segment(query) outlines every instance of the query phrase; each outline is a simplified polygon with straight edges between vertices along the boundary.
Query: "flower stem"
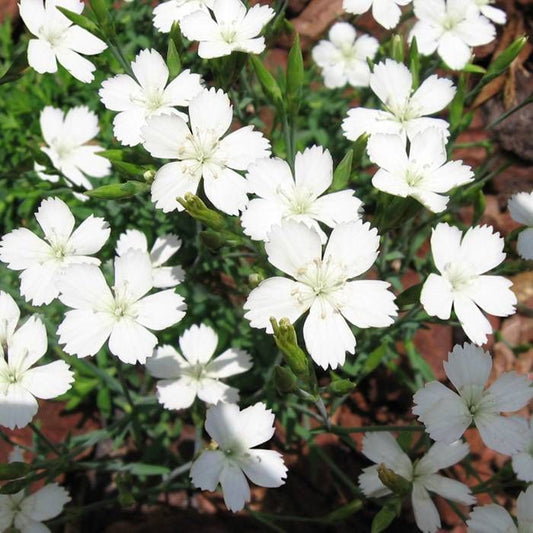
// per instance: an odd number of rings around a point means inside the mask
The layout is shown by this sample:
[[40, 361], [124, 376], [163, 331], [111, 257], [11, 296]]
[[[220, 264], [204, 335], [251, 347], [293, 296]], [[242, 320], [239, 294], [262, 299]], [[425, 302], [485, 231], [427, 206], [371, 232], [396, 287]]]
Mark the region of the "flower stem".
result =
[[141, 451], [143, 447], [143, 442], [141, 436], [141, 430], [139, 422], [137, 416], [135, 403], [134, 403], [129, 390], [128, 385], [126, 380], [122, 369], [122, 365], [117, 361], [115, 365], [117, 369], [118, 378], [122, 387], [123, 392], [127, 402], [131, 410], [132, 422], [132, 427], [134, 440], [138, 451]]
[[45, 443], [47, 447], [51, 449], [56, 455], [61, 456], [62, 452], [45, 436], [33, 422], [30, 422], [28, 425], [38, 437], [39, 439]]
[[313, 428], [310, 432], [315, 433], [328, 432], [341, 435], [346, 434], [372, 432], [405, 431], [416, 432], [425, 430], [424, 426], [414, 425], [387, 425], [383, 426], [369, 426], [353, 427], [331, 426], [329, 429], [325, 427]]

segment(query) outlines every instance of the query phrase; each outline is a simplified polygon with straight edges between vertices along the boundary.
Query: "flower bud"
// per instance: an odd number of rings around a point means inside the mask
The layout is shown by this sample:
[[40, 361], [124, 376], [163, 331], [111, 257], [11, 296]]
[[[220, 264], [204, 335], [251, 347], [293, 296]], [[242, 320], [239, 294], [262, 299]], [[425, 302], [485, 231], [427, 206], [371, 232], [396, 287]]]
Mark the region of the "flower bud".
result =
[[411, 490], [411, 484], [408, 480], [401, 476], [397, 474], [392, 470], [386, 467], [385, 463], [381, 463], [378, 467], [378, 476], [381, 482], [394, 493], [400, 496], [404, 496], [408, 494]]
[[274, 382], [276, 389], [280, 395], [287, 394], [293, 392], [297, 390], [297, 386], [298, 380], [294, 373], [289, 368], [276, 365], [274, 368]]
[[184, 197], [176, 199], [194, 219], [198, 220], [213, 229], [222, 229], [224, 225], [224, 219], [220, 214], [213, 210], [209, 209], [199, 197], [190, 193], [186, 193]]

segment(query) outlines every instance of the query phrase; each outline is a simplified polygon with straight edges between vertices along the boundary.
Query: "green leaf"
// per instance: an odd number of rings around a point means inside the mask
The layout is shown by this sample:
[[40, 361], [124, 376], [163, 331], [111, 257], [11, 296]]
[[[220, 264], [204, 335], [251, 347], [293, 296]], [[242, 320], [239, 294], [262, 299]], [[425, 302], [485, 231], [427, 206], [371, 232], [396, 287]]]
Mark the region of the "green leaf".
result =
[[391, 40], [391, 57], [396, 61], [400, 63], [404, 63], [404, 39], [401, 35], [395, 34]]
[[181, 71], [182, 66], [180, 56], [173, 40], [169, 39], [168, 48], [166, 61], [171, 79], [175, 78]]
[[485, 195], [481, 189], [476, 192], [473, 200], [474, 212], [472, 225], [477, 225], [484, 213], [486, 208], [486, 199]]
[[28, 69], [27, 55], [26, 50], [16, 55], [13, 61], [5, 70], [2, 74], [0, 78], [0, 85], [8, 83], [15, 81], [23, 76]]
[[100, 25], [105, 25], [109, 17], [109, 12], [110, 8], [106, 0], [90, 0], [90, 5]]
[[254, 56], [250, 56], [250, 61], [260, 84], [265, 94], [277, 107], [282, 108], [284, 106], [282, 94], [280, 87], [276, 80], [268, 70], [264, 66], [258, 58]]
[[170, 473], [170, 469], [167, 467], [157, 465], [153, 465], [142, 463], [131, 463], [125, 466], [124, 470], [127, 471], [133, 475], [140, 476], [159, 476], [164, 475]]
[[104, 199], [108, 200], [113, 199], [115, 200], [120, 199], [130, 198], [138, 194], [144, 193], [150, 190], [150, 185], [146, 183], [134, 181], [128, 181], [124, 183], [111, 184], [102, 186], [90, 191], [88, 191], [84, 194], [93, 198]]
[[302, 91], [304, 80], [304, 68], [302, 52], [300, 42], [299, 34], [296, 34], [293, 45], [290, 50], [288, 58], [287, 75], [287, 82], [286, 93], [289, 113], [296, 115], [300, 106]]
[[355, 499], [349, 503], [342, 506], [325, 516], [322, 520], [329, 522], [335, 522], [345, 520], [362, 509], [364, 503], [359, 499]]
[[436, 379], [432, 369], [428, 363], [418, 351], [415, 346], [412, 340], [405, 341], [405, 347], [408, 358], [413, 369], [419, 372], [422, 376], [425, 382], [432, 381]]
[[0, 464], [0, 480], [10, 480], [19, 478], [23, 477], [27, 474], [32, 470], [32, 465], [22, 462], [11, 462], [4, 464]]
[[486, 73], [486, 69], [478, 65], [473, 64], [471, 63], [467, 63], [464, 68], [463, 66], [462, 72], [473, 73], [480, 74], [484, 74]]
[[68, 10], [68, 9], [58, 6], [55, 7], [71, 21], [75, 24], [88, 31], [100, 37], [102, 37], [101, 33], [96, 23], [87, 17]]
[[17, 480], [9, 482], [0, 487], [0, 494], [14, 494], [22, 490], [28, 486], [31, 481], [30, 479], [17, 479]]
[[388, 350], [388, 347], [385, 343], [371, 352], [364, 364], [364, 369], [365, 375], [369, 374], [377, 368], [382, 361], [386, 355]]
[[337, 191], [344, 190], [348, 186], [352, 170], [354, 150], [350, 149], [336, 168], [334, 172], [332, 184], [330, 191]]
[[412, 90], [414, 91], [418, 88], [420, 80], [420, 57], [416, 37], [414, 37], [410, 43], [409, 54], [409, 69], [411, 73], [412, 77]]
[[419, 283], [407, 289], [400, 293], [396, 299], [396, 303], [400, 309], [402, 309], [410, 305], [418, 303], [420, 300], [420, 296], [423, 284]]
[[386, 530], [398, 515], [401, 508], [401, 504], [389, 502], [387, 502], [378, 513], [377, 513], [372, 522], [371, 529], [371, 533], [380, 533]]

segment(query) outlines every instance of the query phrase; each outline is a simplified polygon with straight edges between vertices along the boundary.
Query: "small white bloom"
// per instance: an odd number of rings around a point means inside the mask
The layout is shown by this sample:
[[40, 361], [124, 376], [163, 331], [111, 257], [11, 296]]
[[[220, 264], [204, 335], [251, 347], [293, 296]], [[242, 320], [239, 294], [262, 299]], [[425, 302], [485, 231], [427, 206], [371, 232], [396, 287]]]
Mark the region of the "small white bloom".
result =
[[396, 27], [401, 17], [401, 10], [399, 6], [406, 6], [413, 0], [343, 0], [343, 8], [349, 13], [359, 15], [367, 11], [372, 7], [372, 14], [375, 20], [382, 26], [388, 29]]
[[[98, 117], [85, 106], [71, 108], [66, 114], [60, 109], [48, 106], [42, 110], [40, 117], [41, 132], [46, 143], [41, 149], [50, 159], [55, 169], [65, 176], [70, 183], [89, 190], [93, 187], [87, 176], [95, 178], [101, 178], [110, 175], [111, 165], [107, 159], [98, 155], [102, 148], [97, 144], [89, 142], [99, 133]], [[36, 163], [35, 168], [40, 178], [53, 182], [57, 182], [59, 178], [57, 175], [43, 173], [44, 168]]]
[[148, 254], [152, 265], [152, 272], [154, 287], [159, 288], [164, 288], [175, 287], [183, 281], [184, 277], [184, 270], [179, 266], [163, 266], [181, 247], [182, 241], [175, 235], [169, 233], [157, 238], [150, 251], [148, 251], [148, 244], [145, 234], [138, 230], [130, 229], [121, 234], [117, 242], [116, 250], [116, 254], [120, 256], [124, 255], [127, 251], [132, 249], [139, 250]]
[[328, 236], [321, 230], [318, 221], [332, 228], [341, 223], [357, 220], [361, 218], [362, 202], [353, 195], [353, 191], [348, 190], [322, 195], [332, 185], [333, 175], [333, 161], [328, 150], [315, 146], [296, 155], [294, 178], [288, 163], [278, 158], [260, 160], [251, 166], [247, 174], [247, 179], [250, 191], [260, 197], [252, 200], [240, 218], [246, 234], [257, 240], [266, 240], [269, 230], [276, 225], [280, 225], [283, 220], [292, 220], [304, 223], [318, 232], [324, 244]]
[[57, 63], [61, 64], [70, 74], [81, 82], [88, 83], [94, 79], [95, 66], [81, 55], [95, 55], [100, 53], [108, 47], [103, 41], [84, 29], [75, 25], [56, 8], [57, 6], [65, 8], [80, 15], [84, 8], [84, 2], [77, 0], [20, 0], [19, 7], [20, 16], [28, 29], [36, 38], [29, 41], [28, 48], [28, 64], [39, 73], [57, 73]]
[[468, 533], [531, 533], [533, 525], [533, 485], [530, 485], [525, 492], [521, 492], [517, 499], [517, 508], [516, 515], [518, 527], [516, 525], [512, 517], [506, 509], [496, 503], [473, 508], [470, 518], [467, 522], [468, 529]]
[[214, 19], [204, 10], [197, 11], [181, 19], [180, 24], [181, 31], [188, 40], [199, 41], [198, 53], [200, 57], [207, 59], [220, 57], [229, 55], [235, 51], [253, 54], [260, 54], [265, 48], [265, 39], [259, 35], [268, 22], [274, 17], [275, 13], [270, 7], [262, 5], [255, 5], [248, 10], [240, 0], [215, 0], [212, 8]]
[[212, 9], [214, 4], [214, 0], [168, 0], [157, 5], [153, 11], [153, 24], [161, 33], [170, 33], [172, 26], [175, 22], [180, 22], [185, 16], [200, 10], [208, 13], [208, 8]]
[[294, 279], [275, 277], [267, 279], [251, 292], [244, 306], [245, 316], [253, 327], [266, 329], [268, 333], [273, 333], [269, 318], [287, 318], [292, 323], [309, 310], [303, 329], [306, 348], [314, 361], [324, 369], [344, 364], [346, 352], [354, 354], [356, 340], [348, 322], [360, 328], [377, 327], [386, 327], [392, 324], [397, 312], [393, 293], [388, 290], [389, 283], [373, 280], [351, 280], [370, 269], [378, 255], [379, 237], [376, 230], [361, 221], [339, 224], [333, 229], [324, 251], [318, 233], [304, 224], [291, 221], [286, 221], [270, 230], [265, 248], [271, 264]]
[[374, 38], [364, 34], [356, 39], [356, 29], [348, 23], [340, 22], [333, 25], [329, 32], [329, 40], [321, 40], [312, 50], [312, 58], [322, 70], [325, 85], [329, 88], [340, 88], [348, 83], [354, 87], [368, 87], [370, 78], [370, 70], [367, 59], [373, 59], [379, 47], [379, 42]]
[[533, 480], [533, 419], [531, 419], [528, 424], [524, 419], [524, 424], [526, 424], [526, 435], [525, 444], [522, 450], [512, 456], [512, 467], [518, 479], [531, 483]]
[[491, 4], [494, 4], [494, 0], [473, 0], [474, 4], [479, 10], [480, 13], [489, 19], [493, 22], [497, 24], [506, 24], [507, 16], [504, 10], [493, 7]]
[[188, 192], [195, 194], [202, 178], [205, 194], [215, 207], [228, 214], [236, 215], [246, 207], [248, 187], [246, 179], [236, 171], [245, 171], [257, 160], [270, 156], [270, 143], [260, 132], [253, 131], [253, 126], [246, 126], [226, 135], [233, 121], [233, 109], [227, 95], [221, 90], [204, 90], [192, 100], [189, 106], [190, 128], [180, 116], [159, 116], [150, 118], [142, 131], [145, 149], [154, 157], [179, 160], [167, 164], [157, 171], [152, 187], [152, 201], [165, 212], [184, 209], [176, 200]]
[[157, 348], [154, 354], [147, 362], [147, 370], [153, 376], [160, 379], [157, 383], [157, 393], [159, 401], [166, 409], [184, 409], [190, 407], [196, 397], [209, 404], [215, 405], [219, 402], [230, 403], [236, 403], [239, 399], [238, 390], [223, 383], [219, 380], [248, 371], [252, 366], [251, 358], [246, 352], [230, 348], [217, 357], [213, 358], [218, 342], [218, 337], [215, 330], [203, 324], [199, 326], [195, 325], [185, 331], [179, 340], [182, 355], [171, 346], [165, 345]]
[[495, 28], [487, 18], [479, 14], [479, 7], [471, 0], [414, 0], [414, 11], [418, 21], [410, 32], [409, 39], [416, 38], [419, 51], [424, 55], [430, 55], [436, 52], [451, 69], [460, 70], [465, 67], [472, 55], [472, 47], [488, 44], [496, 37]]
[[152, 266], [147, 253], [132, 249], [120, 257], [115, 258], [115, 277], [113, 291], [111, 291], [100, 269], [93, 265], [74, 265], [65, 270], [60, 279], [60, 301], [73, 310], [67, 312], [63, 321], [58, 327], [59, 343], [65, 345], [64, 349], [66, 353], [83, 357], [96, 354], [109, 338], [109, 351], [125, 363], [145, 362], [147, 357], [151, 356], [157, 343], [157, 338], [150, 330], [160, 331], [167, 328], [180, 321], [184, 317], [186, 307], [183, 298], [171, 289], [162, 291], [146, 296], [153, 287]]
[[237, 405], [220, 403], [207, 409], [205, 429], [218, 446], [217, 450], [204, 450], [191, 467], [190, 475], [194, 485], [203, 490], [214, 491], [219, 483], [222, 488], [225, 504], [233, 512], [240, 511], [251, 498], [249, 485], [246, 477], [257, 485], [270, 488], [278, 487], [284, 484], [287, 472], [282, 455], [275, 451], [254, 448], [270, 439], [274, 433], [274, 415], [261, 401], [241, 411]]
[[0, 290], [0, 424], [11, 429], [25, 427], [37, 413], [38, 405], [36, 398], [47, 399], [55, 398], [70, 389], [74, 378], [67, 364], [61, 360], [32, 368], [47, 352], [47, 336], [45, 327], [41, 320], [34, 316], [30, 317], [17, 329], [20, 313], [18, 307], [11, 296]]
[[514, 195], [508, 200], [508, 208], [511, 216], [516, 222], [528, 226], [520, 232], [517, 241], [517, 251], [524, 259], [533, 260], [533, 193], [522, 192]]
[[21, 533], [50, 533], [50, 529], [41, 522], [57, 517], [62, 513], [64, 507], [71, 499], [67, 491], [56, 483], [52, 483], [44, 486], [29, 496], [25, 496], [23, 490], [13, 495], [0, 495], [0, 531], [7, 531], [13, 527]]
[[446, 79], [433, 75], [424, 81], [417, 90], [413, 92], [413, 82], [412, 75], [406, 66], [390, 59], [375, 66], [370, 78], [370, 87], [384, 105], [385, 110], [378, 110], [363, 108], [355, 108], [350, 110], [342, 125], [345, 136], [350, 140], [354, 141], [364, 134], [372, 135], [377, 133], [398, 134], [413, 140], [414, 136], [430, 127], [439, 128], [447, 138], [449, 134], [448, 129], [449, 125], [445, 120], [427, 117], [446, 107], [454, 97], [456, 90], [451, 80]]
[[90, 256], [97, 253], [104, 245], [110, 235], [110, 228], [104, 219], [91, 215], [74, 230], [75, 219], [67, 205], [58, 198], [49, 198], [42, 201], [35, 215], [36, 219], [44, 233], [44, 240], [26, 228], [18, 228], [3, 236], [0, 242], [0, 261], [7, 263], [8, 268], [22, 272], [20, 276], [20, 293], [34, 305], [49, 304], [59, 293], [57, 282], [62, 269], [74, 263], [85, 263], [100, 264], [99, 260]]
[[446, 208], [450, 197], [441, 194], [459, 186], [471, 182], [474, 178], [474, 174], [471, 169], [460, 161], [447, 162], [446, 142], [441, 130], [434, 128], [428, 128], [414, 136], [410, 144], [409, 155], [406, 151], [405, 141], [400, 135], [392, 134], [376, 134], [369, 139], [367, 147], [369, 158], [380, 167], [372, 180], [372, 184], [378, 189], [387, 193], [405, 198], [409, 196], [414, 198], [424, 205], [427, 209], [436, 213], [441, 212]]
[[456, 345], [443, 365], [446, 374], [458, 392], [454, 392], [438, 381], [433, 381], [427, 384], [414, 395], [414, 404], [413, 413], [424, 423], [429, 434], [434, 440], [450, 443], [460, 438], [472, 422], [476, 425], [485, 444], [490, 448], [502, 454], [514, 454], [523, 449], [526, 441], [527, 427], [520, 417], [506, 417], [499, 414], [517, 411], [527, 405], [533, 396], [533, 389], [527, 376], [509, 372], [500, 376], [488, 389], [484, 390], [492, 368], [492, 359], [490, 354], [470, 343], [463, 346]]
[[472, 342], [482, 346], [487, 340], [487, 335], [492, 334], [492, 327], [482, 311], [497, 316], [508, 316], [514, 314], [517, 300], [511, 289], [512, 282], [502, 276], [486, 275], [484, 274], [499, 265], [505, 258], [503, 251], [504, 240], [488, 226], [473, 226], [463, 235], [458, 228], [442, 223], [432, 230], [431, 248], [435, 265], [440, 274], [430, 274], [423, 286], [421, 294], [421, 302], [427, 314], [446, 320], [450, 318], [452, 307], [465, 333]]
[[141, 50], [131, 65], [136, 80], [125, 74], [120, 74], [103, 82], [99, 94], [102, 102], [108, 109], [119, 112], [113, 121], [115, 137], [125, 146], [134, 146], [142, 142], [141, 130], [149, 117], [161, 115], [175, 115], [180, 116], [186, 120], [186, 115], [178, 111], [174, 107], [187, 107], [192, 99], [203, 89], [201, 82], [201, 76], [185, 70], [169, 83], [169, 69], [161, 56], [156, 50]]
[[439, 515], [437, 508], [430, 498], [429, 492], [437, 494], [447, 499], [466, 505], [472, 505], [476, 501], [469, 488], [464, 484], [455, 480], [439, 475], [438, 471], [452, 466], [466, 457], [469, 452], [468, 444], [458, 441], [451, 444], [435, 443], [420, 460], [413, 463], [400, 447], [394, 437], [388, 432], [365, 433], [362, 453], [377, 465], [364, 468], [359, 480], [359, 485], [367, 497], [381, 497], [392, 493], [381, 481], [378, 475], [378, 465], [383, 464], [395, 473], [412, 483], [411, 499], [416, 523], [419, 529], [425, 533], [435, 533], [441, 526]]

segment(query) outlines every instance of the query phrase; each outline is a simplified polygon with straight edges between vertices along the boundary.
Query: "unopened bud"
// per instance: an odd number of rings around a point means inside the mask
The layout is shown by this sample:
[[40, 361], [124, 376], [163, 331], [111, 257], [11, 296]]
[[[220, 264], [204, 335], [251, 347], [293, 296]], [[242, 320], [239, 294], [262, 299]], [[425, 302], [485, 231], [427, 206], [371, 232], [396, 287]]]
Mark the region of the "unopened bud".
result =
[[202, 242], [206, 247], [213, 251], [216, 251], [226, 244], [226, 239], [220, 234], [214, 231], [201, 231], [199, 235]]
[[404, 496], [410, 492], [411, 488], [411, 484], [408, 480], [401, 476], [397, 474], [392, 470], [386, 467], [385, 463], [381, 463], [378, 467], [378, 476], [381, 482], [394, 493], [400, 496]]
[[199, 197], [190, 193], [186, 193], [184, 198], [178, 198], [177, 200], [193, 218], [202, 222], [213, 229], [222, 229], [224, 225], [224, 219], [220, 214], [213, 210], [209, 209]]
[[356, 385], [347, 379], [338, 379], [331, 382], [327, 388], [328, 392], [336, 396], [343, 396], [350, 393], [355, 389]]
[[250, 274], [248, 278], [248, 282], [251, 288], [255, 288], [264, 280], [264, 276], [260, 274], [256, 273], [252, 273], [254, 274]]
[[298, 388], [297, 386], [298, 380], [294, 373], [289, 368], [276, 365], [274, 368], [274, 382], [276, 389], [280, 395], [289, 393], [294, 392]]
[[143, 173], [143, 177], [146, 182], [151, 183], [153, 182], [155, 175], [156, 174], [154, 170], [148, 170]]
[[272, 325], [276, 344], [285, 356], [287, 363], [296, 376], [307, 381], [308, 377], [308, 359], [306, 355], [298, 345], [296, 333], [292, 324], [287, 318], [283, 318], [278, 322], [274, 317], [270, 317], [270, 321]]

